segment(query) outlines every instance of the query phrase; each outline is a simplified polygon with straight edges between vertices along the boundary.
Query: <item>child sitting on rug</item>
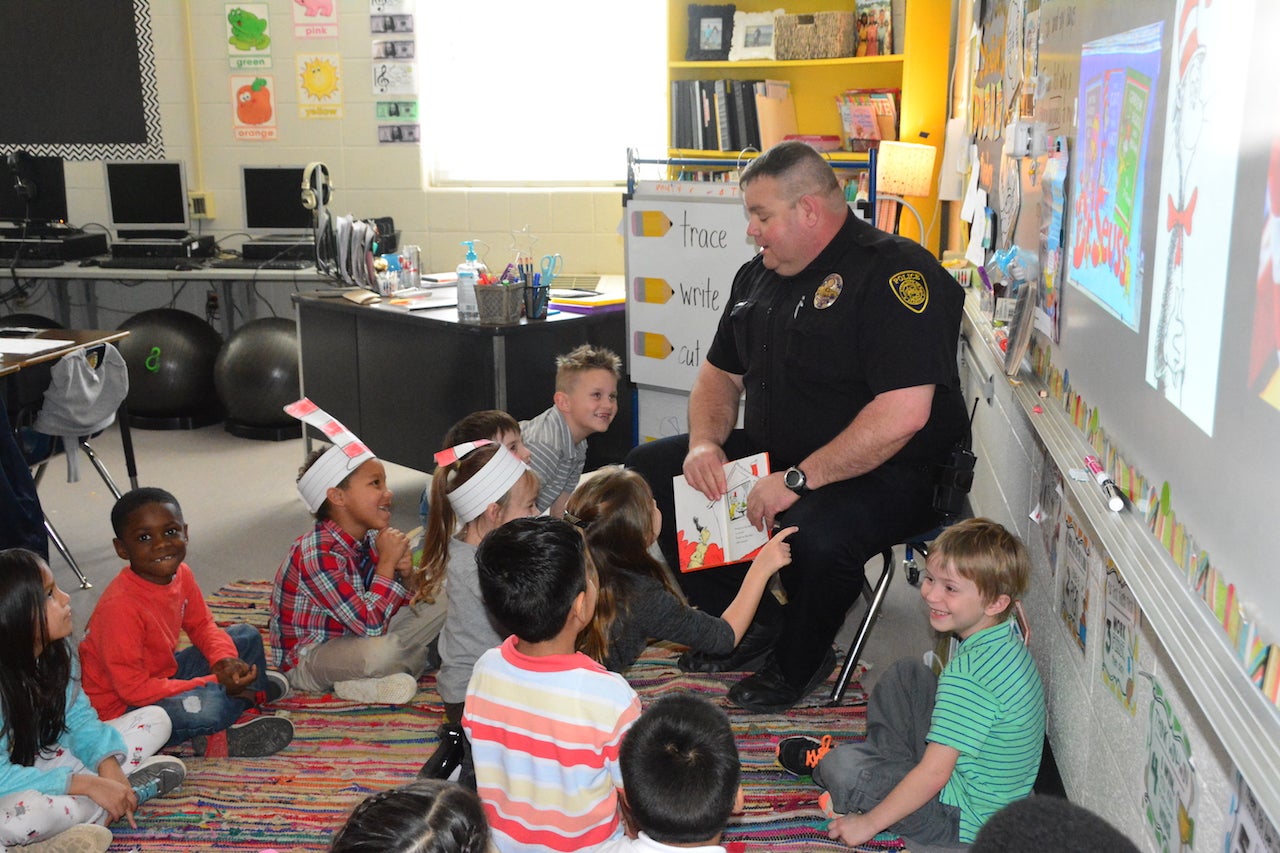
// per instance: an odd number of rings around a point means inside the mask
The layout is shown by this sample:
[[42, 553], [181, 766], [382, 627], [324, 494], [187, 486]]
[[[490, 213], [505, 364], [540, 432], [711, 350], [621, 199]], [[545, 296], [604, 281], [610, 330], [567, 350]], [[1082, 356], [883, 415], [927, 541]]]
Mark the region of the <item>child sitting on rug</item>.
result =
[[540, 491], [537, 501], [538, 508], [555, 518], [561, 517], [571, 493], [576, 487], [585, 467], [588, 435], [606, 432], [617, 412], [617, 386], [621, 371], [621, 360], [613, 351], [585, 344], [556, 359], [556, 375], [553, 405], [536, 417], [519, 423], [522, 436], [531, 453], [530, 462], [540, 481]]
[[[481, 410], [467, 415], [451, 426], [446, 433], [440, 446], [447, 448], [469, 441], [487, 439], [505, 447], [527, 465], [530, 460], [531, 451], [524, 444], [519, 423], [507, 412], [499, 410]], [[421, 521], [424, 528], [428, 525], [432, 483], [429, 479], [422, 492], [419, 509]]]
[[[164, 708], [173, 725], [166, 747], [192, 740], [197, 755], [264, 756], [280, 751], [293, 740], [293, 724], [285, 717], [255, 716], [240, 724], [236, 721], [253, 706], [278, 700], [288, 691], [288, 683], [282, 674], [267, 669], [261, 633], [253, 626], [238, 623], [225, 630], [217, 626], [186, 560], [188, 531], [178, 500], [170, 493], [159, 488], [137, 488], [125, 494], [112, 506], [111, 519], [116, 554], [130, 563], [109, 584], [90, 617], [80, 649], [84, 690], [100, 717], [109, 721], [134, 708], [152, 704]], [[179, 635], [184, 631], [192, 645], [178, 652]]]
[[1034, 661], [1009, 620], [1016, 601], [1026, 592], [1031, 566], [1024, 545], [1002, 526], [985, 518], [966, 519], [946, 529], [930, 548], [921, 587], [932, 629], [959, 637], [960, 647], [938, 677], [918, 659], [901, 659], [889, 667], [873, 689], [867, 707], [867, 741], [831, 748], [830, 738], [790, 737], [778, 743], [778, 763], [795, 775], [811, 774], [815, 783], [827, 789], [819, 801], [835, 818], [829, 826], [829, 836], [855, 847], [887, 829], [922, 845], [970, 844], [981, 827], [1000, 807], [1030, 794], [1040, 766], [1046, 714], [1042, 683]]
[[617, 759], [624, 735], [640, 714], [640, 701], [626, 680], [574, 649], [577, 635], [591, 620], [598, 589], [586, 547], [578, 530], [564, 521], [543, 517], [513, 520], [486, 535], [475, 555], [485, 604], [500, 624], [513, 632], [501, 646], [484, 653], [476, 664], [466, 695], [463, 726], [472, 748], [477, 788], [498, 848], [504, 852], [587, 849], [621, 835], [618, 789], [623, 785]]
[[136, 709], [109, 723], [102, 723], [85, 695], [69, 638], [73, 628], [69, 596], [58, 587], [46, 562], [30, 550], [15, 548], [0, 551], [0, 720], [0, 848], [47, 851], [105, 851], [113, 839], [103, 825], [123, 817], [135, 827], [134, 812], [141, 803], [171, 791], [185, 779], [185, 767], [178, 758], [155, 755], [170, 735], [170, 720], [162, 708], [151, 706]]
[[623, 798], [631, 826], [638, 831], [637, 839], [618, 838], [596, 849], [602, 853], [622, 853], [639, 850], [648, 853], [676, 853], [693, 849], [707, 853], [724, 850], [719, 843], [730, 816], [744, 807], [740, 761], [730, 723], [724, 712], [706, 700], [690, 694], [672, 694], [663, 697], [646, 709], [624, 738], [620, 759], [624, 790]]
[[455, 783], [434, 779], [416, 781], [371, 795], [356, 806], [343, 827], [335, 835], [329, 849], [330, 853], [484, 853], [493, 849], [481, 804], [474, 793]]
[[582, 528], [599, 576], [599, 602], [581, 649], [613, 671], [622, 671], [640, 656], [650, 638], [669, 640], [711, 655], [730, 655], [750, 625], [771, 577], [790, 561], [790, 548], [785, 539], [799, 528], [791, 527], [776, 533], [754, 559], [734, 600], [719, 617], [691, 608], [673, 586], [668, 572], [650, 550], [661, 528], [662, 518], [646, 480], [635, 472], [614, 465], [595, 474], [575, 490], [568, 503], [566, 519]]
[[342, 425], [305, 398], [285, 408], [289, 413], [324, 433], [335, 445], [311, 453], [301, 470], [296, 484], [301, 498], [316, 519], [314, 528], [295, 542], [277, 572], [271, 598], [270, 626], [273, 658], [295, 689], [310, 692], [332, 691], [340, 698], [366, 703], [407, 704], [417, 692], [417, 679], [427, 665], [429, 643], [438, 633], [444, 618], [444, 604], [409, 606], [412, 591], [405, 585], [411, 574], [408, 538], [390, 524], [392, 499], [382, 462]]

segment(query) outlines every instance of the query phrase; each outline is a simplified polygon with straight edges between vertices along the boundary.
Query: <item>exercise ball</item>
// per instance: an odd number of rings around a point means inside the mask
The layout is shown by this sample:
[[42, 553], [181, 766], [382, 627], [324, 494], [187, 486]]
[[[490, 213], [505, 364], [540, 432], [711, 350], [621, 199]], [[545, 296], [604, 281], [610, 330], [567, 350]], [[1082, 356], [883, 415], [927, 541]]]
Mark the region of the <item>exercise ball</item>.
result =
[[295, 321], [286, 318], [272, 317], [249, 322], [233, 333], [217, 356], [214, 373], [217, 392], [230, 420], [252, 426], [292, 425], [297, 422], [283, 411], [284, 406], [297, 400], [300, 396], [298, 341]]
[[[127, 362], [130, 386], [127, 401], [130, 415], [161, 419], [174, 418], [179, 419], [209, 415], [220, 410], [213, 378], [214, 364], [222, 343], [222, 337], [208, 322], [192, 313], [170, 308], [142, 311], [124, 322], [118, 327], [131, 333], [116, 344]], [[189, 424], [173, 424], [184, 428]], [[146, 426], [145, 420], [136, 425]]]
[[26, 313], [13, 313], [0, 318], [0, 328], [9, 328], [22, 327], [42, 329], [60, 329], [64, 327], [56, 321], [38, 314]]

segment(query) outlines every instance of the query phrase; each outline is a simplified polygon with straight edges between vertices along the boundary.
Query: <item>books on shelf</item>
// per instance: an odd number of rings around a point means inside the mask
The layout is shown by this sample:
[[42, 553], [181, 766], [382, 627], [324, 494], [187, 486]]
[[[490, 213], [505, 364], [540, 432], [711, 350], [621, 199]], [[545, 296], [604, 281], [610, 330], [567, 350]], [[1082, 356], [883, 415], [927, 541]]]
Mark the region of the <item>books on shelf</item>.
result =
[[754, 80], [708, 79], [708, 80], [671, 80], [671, 147], [679, 149], [735, 152], [751, 147], [764, 150], [798, 131], [795, 106], [788, 80]]
[[898, 140], [898, 104], [899, 90], [891, 88], [876, 88], [872, 89], [849, 89], [836, 96], [835, 100], [840, 117], [847, 150], [858, 152], [868, 151], [877, 146], [880, 140]]
[[690, 485], [682, 474], [673, 479], [675, 520], [680, 572], [690, 572], [743, 561], [751, 558], [769, 540], [768, 532], [758, 530], [748, 521], [746, 513], [747, 497], [755, 482], [770, 473], [768, 453], [760, 453], [728, 462], [724, 466], [727, 490], [725, 495], [712, 502]]

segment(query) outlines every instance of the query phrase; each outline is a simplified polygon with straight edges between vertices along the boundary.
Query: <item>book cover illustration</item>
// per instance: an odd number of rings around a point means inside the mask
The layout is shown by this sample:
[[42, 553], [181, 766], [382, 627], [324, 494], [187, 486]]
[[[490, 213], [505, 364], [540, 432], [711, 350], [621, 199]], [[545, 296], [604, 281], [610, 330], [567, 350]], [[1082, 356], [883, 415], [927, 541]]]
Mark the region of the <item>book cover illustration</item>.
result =
[[857, 24], [857, 35], [856, 56], [878, 56], [892, 54], [894, 50], [892, 15], [892, 0], [859, 0], [856, 4]]
[[768, 533], [752, 526], [746, 515], [747, 498], [756, 481], [770, 473], [768, 453], [761, 453], [727, 462], [724, 466], [727, 490], [725, 496], [710, 502], [702, 493], [690, 486], [683, 475], [676, 476], [673, 481], [675, 519], [680, 572], [689, 572], [739, 562], [751, 558], [768, 540]]

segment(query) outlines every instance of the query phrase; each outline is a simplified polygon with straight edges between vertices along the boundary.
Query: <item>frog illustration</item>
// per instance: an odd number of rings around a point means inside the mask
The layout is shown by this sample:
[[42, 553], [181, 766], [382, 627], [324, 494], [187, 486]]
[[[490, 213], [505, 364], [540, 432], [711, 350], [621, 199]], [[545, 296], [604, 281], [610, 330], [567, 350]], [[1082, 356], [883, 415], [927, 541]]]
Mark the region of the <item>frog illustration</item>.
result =
[[232, 34], [228, 41], [235, 49], [247, 51], [253, 49], [264, 50], [269, 46], [271, 39], [265, 32], [268, 25], [268, 21], [240, 8], [233, 8], [228, 14], [228, 21], [230, 25]]

